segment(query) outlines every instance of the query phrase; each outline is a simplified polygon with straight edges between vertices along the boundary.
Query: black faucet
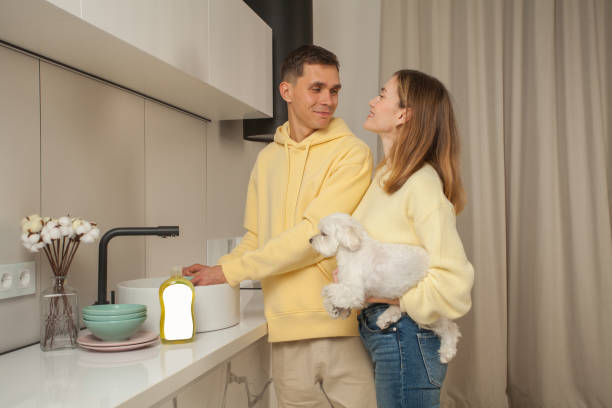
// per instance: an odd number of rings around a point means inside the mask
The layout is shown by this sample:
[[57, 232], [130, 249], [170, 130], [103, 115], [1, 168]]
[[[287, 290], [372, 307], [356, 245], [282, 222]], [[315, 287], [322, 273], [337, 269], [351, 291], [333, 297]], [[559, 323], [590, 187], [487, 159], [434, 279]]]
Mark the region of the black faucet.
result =
[[99, 245], [98, 289], [98, 301], [94, 304], [107, 304], [109, 303], [106, 296], [107, 286], [107, 247], [110, 240], [111, 239], [117, 236], [131, 236], [156, 235], [164, 238], [166, 237], [179, 236], [179, 226], [159, 226], [157, 227], [125, 227], [115, 228], [108, 231], [102, 236]]

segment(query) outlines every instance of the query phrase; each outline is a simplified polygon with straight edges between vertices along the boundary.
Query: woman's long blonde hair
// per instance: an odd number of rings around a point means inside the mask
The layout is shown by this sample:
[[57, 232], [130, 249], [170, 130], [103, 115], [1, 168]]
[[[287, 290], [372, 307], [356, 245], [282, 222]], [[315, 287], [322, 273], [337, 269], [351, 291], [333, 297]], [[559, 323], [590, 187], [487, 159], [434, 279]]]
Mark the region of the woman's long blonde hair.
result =
[[388, 175], [383, 186], [385, 191], [390, 194], [400, 189], [410, 176], [427, 163], [433, 166], [442, 180], [444, 193], [454, 207], [457, 214], [464, 208], [466, 200], [459, 168], [459, 137], [449, 93], [440, 81], [424, 73], [414, 70], [400, 70], [395, 73], [398, 85], [399, 104], [401, 108], [410, 108], [412, 112], [411, 118], [401, 127], [399, 136], [394, 142], [387, 157], [379, 164], [379, 168], [386, 165]]

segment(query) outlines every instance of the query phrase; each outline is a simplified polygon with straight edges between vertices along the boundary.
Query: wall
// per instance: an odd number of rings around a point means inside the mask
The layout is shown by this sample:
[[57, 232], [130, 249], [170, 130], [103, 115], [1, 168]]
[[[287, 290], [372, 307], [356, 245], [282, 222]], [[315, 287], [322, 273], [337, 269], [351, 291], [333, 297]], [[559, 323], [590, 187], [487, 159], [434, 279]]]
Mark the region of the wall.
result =
[[[34, 213], [57, 217], [67, 213], [98, 222], [102, 232], [117, 226], [180, 225], [180, 237], [165, 239], [154, 237], [116, 237], [108, 246], [108, 287], [112, 290], [117, 282], [149, 276], [165, 275], [172, 266], [205, 261], [205, 239], [241, 235], [245, 193], [250, 169], [262, 144], [243, 142], [240, 122], [209, 123], [113, 86], [0, 46], [0, 218], [0, 265], [35, 260], [37, 264], [37, 294], [0, 301], [0, 352], [36, 342], [39, 336], [38, 297], [41, 290], [49, 286], [51, 272], [46, 259], [28, 252], [21, 246], [19, 224], [21, 217]], [[81, 305], [91, 304], [96, 300], [98, 243], [80, 246], [69, 274], [69, 283], [79, 290]]]
[[379, 49], [381, 5], [380, 0], [313, 0], [313, 37], [314, 43], [328, 49], [336, 54], [340, 63], [340, 77], [342, 85], [336, 116], [343, 118], [354, 133], [368, 144], [374, 154], [375, 164], [378, 160], [377, 135], [363, 130], [363, 124], [369, 112], [368, 101], [378, 94], [380, 88], [379, 79]]

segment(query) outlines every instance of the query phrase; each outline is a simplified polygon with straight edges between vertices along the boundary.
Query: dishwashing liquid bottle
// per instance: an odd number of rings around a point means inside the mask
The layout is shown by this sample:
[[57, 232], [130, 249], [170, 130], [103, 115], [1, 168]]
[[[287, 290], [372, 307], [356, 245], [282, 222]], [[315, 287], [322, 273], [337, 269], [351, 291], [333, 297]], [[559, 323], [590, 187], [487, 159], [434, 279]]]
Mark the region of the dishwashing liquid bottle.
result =
[[159, 291], [159, 297], [161, 309], [160, 328], [160, 338], [162, 343], [169, 344], [184, 343], [192, 341], [195, 336], [195, 321], [194, 314], [195, 290], [193, 285], [189, 280], [182, 276], [180, 268], [174, 267], [170, 278], [161, 284]]

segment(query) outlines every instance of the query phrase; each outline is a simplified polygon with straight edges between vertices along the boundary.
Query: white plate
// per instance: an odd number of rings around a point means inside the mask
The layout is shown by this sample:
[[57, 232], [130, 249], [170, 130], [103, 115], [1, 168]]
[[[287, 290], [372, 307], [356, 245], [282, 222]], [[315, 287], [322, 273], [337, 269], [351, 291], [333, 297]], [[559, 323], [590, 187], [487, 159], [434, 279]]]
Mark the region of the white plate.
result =
[[[115, 369], [123, 367], [130, 367], [130, 370], [138, 370], [133, 366], [138, 366], [144, 369], [143, 362], [149, 360], [154, 360], [159, 357], [162, 349], [158, 340], [152, 344], [138, 349], [133, 349], [129, 351], [103, 350], [99, 351], [79, 347], [77, 362], [79, 367], [96, 368], [108, 368]], [[146, 372], [143, 376], [147, 377]]]
[[139, 330], [128, 339], [123, 341], [103, 341], [92, 334], [88, 334], [81, 336], [77, 339], [77, 343], [81, 346], [98, 347], [96, 348], [107, 347], [114, 347], [127, 346], [150, 342], [158, 338], [158, 334], [152, 331], [143, 330]]
[[148, 342], [133, 344], [117, 346], [93, 346], [85, 345], [81, 344], [80, 346], [85, 349], [96, 351], [109, 352], [117, 352], [122, 351], [133, 350], [150, 346], [158, 342], [157, 338]]

